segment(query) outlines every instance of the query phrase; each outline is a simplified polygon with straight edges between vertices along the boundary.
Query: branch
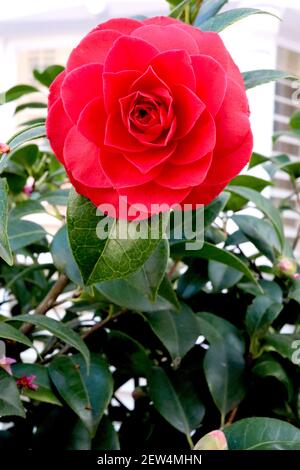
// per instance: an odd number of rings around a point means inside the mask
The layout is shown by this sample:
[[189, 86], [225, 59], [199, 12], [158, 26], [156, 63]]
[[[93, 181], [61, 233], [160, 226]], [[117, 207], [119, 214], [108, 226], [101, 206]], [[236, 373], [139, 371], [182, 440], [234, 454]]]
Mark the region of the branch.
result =
[[[35, 314], [41, 315], [45, 315], [54, 305], [58, 297], [63, 291], [67, 285], [69, 281], [68, 277], [62, 273], [58, 279], [55, 283], [42, 301], [35, 310]], [[33, 329], [35, 325], [28, 324], [24, 324], [21, 328], [21, 332], [27, 336]]]

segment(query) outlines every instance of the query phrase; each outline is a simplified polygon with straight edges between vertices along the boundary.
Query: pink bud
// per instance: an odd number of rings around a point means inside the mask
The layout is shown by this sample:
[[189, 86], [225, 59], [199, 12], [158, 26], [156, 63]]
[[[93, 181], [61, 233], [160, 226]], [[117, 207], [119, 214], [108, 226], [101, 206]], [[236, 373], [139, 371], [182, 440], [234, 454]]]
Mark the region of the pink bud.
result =
[[16, 360], [12, 358], [7, 357], [3, 356], [5, 357], [0, 357], [0, 367], [5, 370], [8, 374], [12, 375], [12, 371], [10, 366], [15, 363], [16, 363]]
[[300, 280], [300, 273], [295, 273], [293, 276], [294, 279], [299, 280]]
[[197, 443], [194, 448], [194, 450], [228, 450], [227, 440], [226, 439], [225, 435], [222, 431], [218, 430], [215, 430], [203, 436]]
[[279, 261], [276, 267], [279, 272], [278, 274], [281, 275], [290, 276], [294, 276], [297, 270], [297, 265], [295, 261], [291, 259], [286, 257], [282, 257]]
[[4, 143], [0, 143], [0, 155], [7, 153], [9, 153], [11, 151], [10, 146]]
[[33, 383], [36, 379], [36, 377], [35, 375], [31, 375], [29, 376], [23, 376], [17, 379], [16, 382], [19, 388], [24, 389], [36, 391], [39, 388], [38, 385]]

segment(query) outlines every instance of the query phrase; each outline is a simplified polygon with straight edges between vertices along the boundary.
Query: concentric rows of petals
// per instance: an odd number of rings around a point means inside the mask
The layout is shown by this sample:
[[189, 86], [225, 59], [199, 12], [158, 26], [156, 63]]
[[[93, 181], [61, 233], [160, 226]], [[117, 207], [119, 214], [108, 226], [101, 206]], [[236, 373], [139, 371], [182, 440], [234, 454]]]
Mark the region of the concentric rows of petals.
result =
[[241, 171], [248, 161], [252, 150], [252, 135], [249, 122], [249, 110], [242, 77], [219, 36], [215, 33], [205, 32], [176, 20], [164, 17], [157, 17], [141, 21], [130, 19], [114, 19], [99, 25], [88, 34], [71, 53], [66, 68], [51, 85], [48, 105], [47, 132], [53, 151], [66, 169], [72, 183], [77, 191], [90, 199], [95, 205], [109, 203], [117, 208], [119, 198], [126, 198], [129, 205], [142, 204], [147, 207], [144, 218], [153, 213], [153, 204], [207, 204], [219, 194], [229, 181]]

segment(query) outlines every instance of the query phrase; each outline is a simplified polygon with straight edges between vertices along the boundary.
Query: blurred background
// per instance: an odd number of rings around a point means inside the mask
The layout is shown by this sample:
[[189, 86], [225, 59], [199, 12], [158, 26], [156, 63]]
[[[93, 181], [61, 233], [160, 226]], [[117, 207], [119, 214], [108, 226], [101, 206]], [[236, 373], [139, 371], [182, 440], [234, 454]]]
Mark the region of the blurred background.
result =
[[[54, 0], [41, 2], [40, 0], [10, 0], [1, 4], [0, 23], [0, 61], [1, 65], [0, 84], [0, 93], [18, 83], [34, 83], [32, 68], [42, 69], [51, 64], [64, 64], [71, 50], [87, 32], [97, 24], [111, 17], [164, 15], [168, 13], [169, 7], [165, 0]], [[221, 34], [226, 45], [241, 70], [277, 68], [300, 75], [300, 39], [300, 0], [242, 0], [229, 0], [227, 8], [248, 7], [259, 8], [273, 12], [282, 18], [282, 22], [268, 15], [256, 15], [246, 19], [227, 29]], [[283, 81], [275, 85], [268, 84], [249, 91], [252, 124], [255, 140], [255, 151], [267, 155], [274, 153], [288, 153], [296, 159], [300, 156], [299, 141], [287, 136], [282, 139], [272, 148], [272, 132], [287, 128], [289, 116], [300, 107], [300, 82]], [[0, 105], [0, 141], [4, 142], [15, 130], [18, 118], [14, 116], [15, 104]], [[284, 198], [288, 192], [288, 180], [284, 173], [279, 173], [271, 195], [275, 199]], [[294, 214], [286, 212], [286, 234], [288, 238], [295, 236], [297, 221]], [[28, 119], [35, 117], [32, 110], [28, 112]]]

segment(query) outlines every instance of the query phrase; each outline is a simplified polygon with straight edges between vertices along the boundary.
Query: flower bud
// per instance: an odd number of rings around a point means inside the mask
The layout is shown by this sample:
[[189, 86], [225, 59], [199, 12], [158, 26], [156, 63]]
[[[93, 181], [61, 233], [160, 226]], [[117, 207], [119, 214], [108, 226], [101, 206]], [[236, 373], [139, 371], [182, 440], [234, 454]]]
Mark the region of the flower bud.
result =
[[297, 266], [296, 262], [292, 259], [287, 257], [282, 257], [277, 264], [275, 268], [278, 275], [279, 276], [284, 276], [289, 277], [294, 276], [297, 271]]
[[222, 431], [218, 430], [215, 430], [203, 436], [197, 443], [194, 448], [194, 450], [228, 450], [227, 440], [226, 439], [225, 435]]
[[9, 153], [11, 151], [10, 146], [4, 143], [0, 143], [0, 155], [7, 153]]

